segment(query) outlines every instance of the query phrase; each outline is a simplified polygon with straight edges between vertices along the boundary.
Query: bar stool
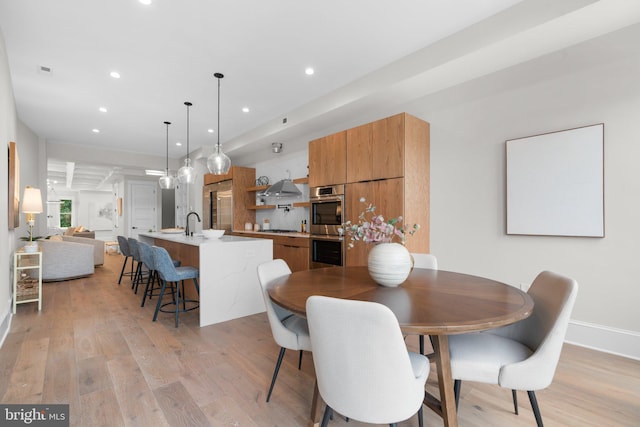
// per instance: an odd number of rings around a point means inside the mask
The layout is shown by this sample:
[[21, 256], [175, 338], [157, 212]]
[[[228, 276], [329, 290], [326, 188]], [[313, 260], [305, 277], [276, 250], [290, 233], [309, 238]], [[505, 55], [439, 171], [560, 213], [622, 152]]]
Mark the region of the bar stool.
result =
[[142, 269], [143, 263], [140, 257], [138, 246], [138, 240], [134, 238], [128, 238], [129, 249], [132, 257], [135, 262], [137, 262], [133, 279], [132, 284], [132, 288], [137, 295], [138, 286], [141, 281], [149, 275], [149, 271], [145, 271]]
[[[178, 327], [179, 312], [185, 312], [197, 309], [199, 306], [199, 301], [186, 299], [184, 293], [184, 280], [192, 279], [199, 296], [199, 287], [198, 283], [199, 271], [196, 267], [187, 266], [175, 267], [166, 249], [161, 247], [153, 246], [152, 248], [156, 270], [162, 282], [162, 286], [154, 314], [153, 321], [156, 321], [157, 317], [159, 311], [166, 312], [175, 312], [175, 327]], [[168, 282], [172, 284], [176, 283], [176, 296], [173, 301], [163, 304], [162, 301], [166, 288]], [[175, 305], [175, 310], [162, 309], [169, 305]], [[187, 308], [187, 303], [194, 305]], [[182, 296], [179, 288], [182, 287]], [[179, 308], [182, 304], [182, 309]]]
[[128, 243], [127, 238], [119, 235], [117, 238], [119, 246], [121, 252], [125, 257], [123, 264], [118, 282], [118, 284], [121, 284], [121, 280], [123, 276], [129, 276], [133, 279], [134, 271], [133, 258], [131, 264], [131, 272], [125, 273], [125, 268], [128, 260], [131, 255], [130, 249]]
[[[155, 263], [151, 246], [141, 241], [138, 241], [138, 250], [141, 259], [146, 268], [149, 270], [149, 274], [144, 292], [142, 298], [141, 307], [144, 307], [147, 296], [150, 300], [154, 296], [158, 296], [161, 289], [161, 283], [156, 270]], [[174, 267], [180, 266], [180, 261], [176, 260], [172, 260]], [[154, 291], [158, 291], [155, 294]]]

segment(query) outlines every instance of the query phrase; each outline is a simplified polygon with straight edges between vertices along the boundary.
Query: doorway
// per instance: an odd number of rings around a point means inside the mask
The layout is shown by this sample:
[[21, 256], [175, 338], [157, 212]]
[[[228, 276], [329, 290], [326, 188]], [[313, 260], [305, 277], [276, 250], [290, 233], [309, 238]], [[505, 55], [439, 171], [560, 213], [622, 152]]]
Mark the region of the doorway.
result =
[[144, 181], [130, 181], [128, 186], [129, 202], [129, 232], [127, 236], [138, 239], [138, 233], [142, 233], [157, 230], [157, 183]]

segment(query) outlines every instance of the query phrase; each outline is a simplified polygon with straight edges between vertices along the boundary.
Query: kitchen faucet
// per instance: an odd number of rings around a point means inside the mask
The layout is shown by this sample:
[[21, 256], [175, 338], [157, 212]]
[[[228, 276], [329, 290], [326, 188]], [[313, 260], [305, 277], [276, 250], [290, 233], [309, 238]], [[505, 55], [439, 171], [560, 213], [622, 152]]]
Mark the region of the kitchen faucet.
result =
[[185, 235], [188, 236], [190, 235], [189, 228], [189, 218], [191, 215], [195, 215], [199, 223], [201, 220], [198, 214], [194, 211], [191, 212], [189, 212], [186, 217], [186, 222]]

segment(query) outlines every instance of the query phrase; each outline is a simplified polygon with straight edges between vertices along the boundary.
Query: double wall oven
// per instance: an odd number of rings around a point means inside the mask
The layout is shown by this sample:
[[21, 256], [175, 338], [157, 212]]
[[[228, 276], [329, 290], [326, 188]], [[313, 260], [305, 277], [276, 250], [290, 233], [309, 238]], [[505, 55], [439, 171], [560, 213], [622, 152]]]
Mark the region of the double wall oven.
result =
[[310, 268], [318, 268], [334, 266], [343, 266], [345, 259], [345, 239], [340, 235], [338, 230], [343, 222], [344, 194], [345, 185], [330, 186], [310, 188], [310, 212], [311, 222], [309, 230], [310, 234]]

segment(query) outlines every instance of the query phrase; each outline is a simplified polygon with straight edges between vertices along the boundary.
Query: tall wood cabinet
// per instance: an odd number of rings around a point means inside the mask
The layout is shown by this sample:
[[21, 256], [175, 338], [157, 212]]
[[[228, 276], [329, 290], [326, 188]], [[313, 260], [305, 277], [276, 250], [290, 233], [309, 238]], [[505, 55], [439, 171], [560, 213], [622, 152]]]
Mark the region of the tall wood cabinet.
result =
[[[355, 223], [360, 213], [370, 204], [376, 207], [375, 214], [382, 214], [385, 220], [403, 215], [404, 185], [404, 178], [390, 179], [347, 184], [345, 190], [345, 218]], [[346, 265], [366, 265], [368, 254], [372, 246], [361, 242], [357, 242], [354, 247], [346, 251]], [[364, 203], [359, 200], [362, 198], [366, 198]], [[350, 242], [347, 237], [347, 244]], [[369, 213], [366, 218], [370, 218]]]
[[[205, 189], [208, 184], [212, 184], [225, 181], [232, 181], [233, 199], [233, 230], [244, 230], [244, 224], [249, 223], [254, 224], [256, 219], [256, 214], [255, 210], [248, 209], [249, 206], [255, 205], [255, 193], [248, 192], [248, 189], [255, 186], [255, 182], [256, 176], [254, 168], [232, 166], [228, 174], [223, 175], [205, 174], [204, 179]], [[203, 208], [203, 213], [207, 210]]]
[[[331, 184], [347, 184], [345, 190], [345, 220], [356, 221], [364, 206], [359, 200], [363, 197], [376, 206], [376, 212], [388, 219], [402, 215], [406, 226], [411, 226], [415, 223], [420, 224], [420, 231], [406, 239], [406, 245], [410, 252], [429, 253], [430, 195], [429, 191], [430, 157], [430, 132], [428, 123], [406, 113], [402, 113], [344, 131], [344, 156], [346, 173], [343, 181], [337, 181], [338, 174], [333, 175]], [[339, 166], [343, 163], [337, 148], [328, 144], [325, 137], [309, 143], [310, 186], [324, 185], [330, 172], [324, 169], [333, 167], [327, 162], [328, 156], [334, 156]], [[346, 265], [366, 265], [366, 258], [371, 247], [360, 242], [354, 248], [346, 251]], [[321, 170], [310, 166], [314, 164], [322, 165]]]

